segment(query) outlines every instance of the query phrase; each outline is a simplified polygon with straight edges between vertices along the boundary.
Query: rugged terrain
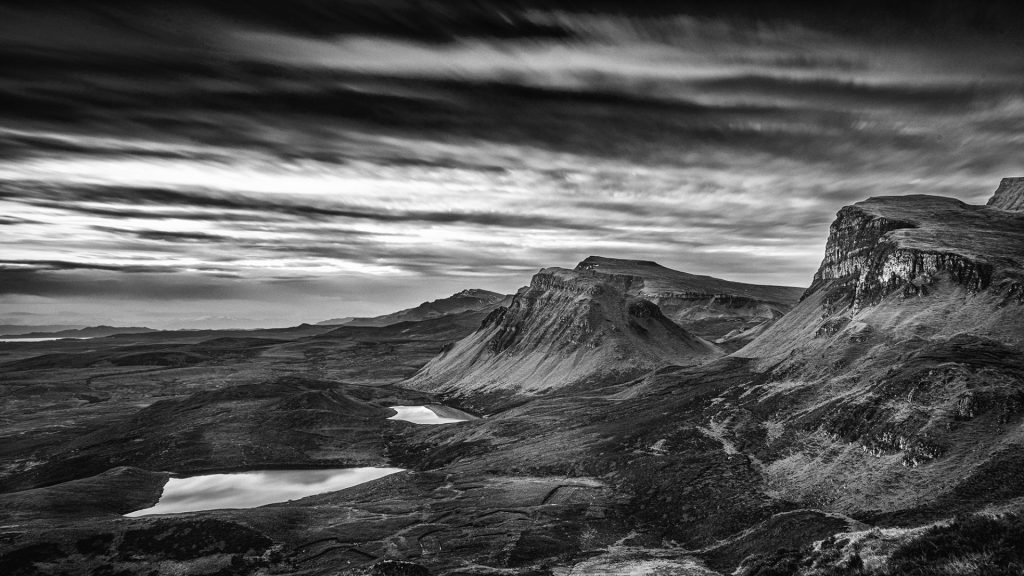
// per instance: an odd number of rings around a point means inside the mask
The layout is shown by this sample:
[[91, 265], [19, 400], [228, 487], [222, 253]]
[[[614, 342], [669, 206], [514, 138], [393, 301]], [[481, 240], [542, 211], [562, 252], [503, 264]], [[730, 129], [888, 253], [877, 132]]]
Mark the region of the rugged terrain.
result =
[[799, 301], [804, 288], [748, 284], [692, 274], [667, 268], [651, 261], [629, 260], [590, 256], [577, 265], [576, 270], [587, 270], [607, 275], [631, 277], [630, 295], [648, 300], [656, 304], [667, 317], [693, 333], [732, 349], [748, 342], [787, 312]]
[[722, 354], [714, 345], [688, 332], [671, 321], [651, 301], [629, 295], [634, 277], [600, 274], [589, 271], [547, 268], [534, 275], [530, 285], [516, 294], [509, 306], [498, 308], [486, 318], [479, 329], [431, 361], [406, 384], [412, 387], [442, 392], [464, 399], [490, 394], [497, 396], [533, 394], [569, 387], [592, 387], [604, 382], [631, 379], [659, 366], [674, 364], [690, 365], [701, 363]]
[[[378, 327], [309, 327], [242, 334], [156, 333], [86, 341], [3, 345], [3, 469], [0, 501], [0, 572], [7, 574], [677, 574], [802, 575], [1021, 574], [1024, 565], [1024, 308], [1024, 213], [1014, 210], [1013, 185], [1002, 184], [999, 199], [981, 207], [932, 196], [873, 198], [838, 211], [820, 268], [798, 305], [731, 356], [675, 323], [651, 299], [653, 278], [595, 270], [544, 269], [504, 307]], [[408, 471], [345, 490], [259, 508], [124, 519], [120, 514], [155, 502], [168, 474], [207, 470], [387, 463]], [[387, 405], [437, 402], [436, 393], [409, 390], [412, 385], [451, 392], [462, 407], [486, 411], [480, 420], [427, 427], [387, 420]], [[507, 393], [520, 395], [514, 403], [494, 399]]]
[[993, 196], [989, 201], [987, 205], [1004, 210], [1017, 212], [1024, 211], [1024, 178], [1020, 177], [1013, 178], [1004, 178]]

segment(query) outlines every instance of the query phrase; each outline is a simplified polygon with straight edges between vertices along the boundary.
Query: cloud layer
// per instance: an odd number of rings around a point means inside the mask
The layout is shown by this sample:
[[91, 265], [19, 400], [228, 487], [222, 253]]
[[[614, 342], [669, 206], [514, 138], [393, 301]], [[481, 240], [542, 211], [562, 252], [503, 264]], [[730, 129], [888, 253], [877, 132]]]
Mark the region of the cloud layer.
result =
[[650, 259], [691, 272], [762, 283], [806, 285], [820, 258], [828, 225], [839, 207], [873, 195], [931, 193], [982, 203], [1001, 177], [1022, 171], [1018, 150], [1024, 139], [1024, 51], [1000, 34], [940, 21], [938, 27], [911, 26], [894, 14], [895, 30], [858, 34], [813, 17], [746, 18], [728, 14], [579, 12], [570, 5], [529, 3], [505, 12], [460, 5], [415, 21], [416, 11], [399, 1], [390, 9], [351, 2], [346, 17], [317, 18], [317, 2], [278, 22], [271, 3], [205, 5], [190, 1], [167, 14], [126, 12], [112, 2], [104, 8], [19, 8], [0, 28], [3, 52], [0, 97], [0, 320], [31, 312], [55, 320], [176, 326], [190, 323], [268, 325], [385, 312], [470, 286], [512, 291], [543, 265], [570, 266], [589, 254]]

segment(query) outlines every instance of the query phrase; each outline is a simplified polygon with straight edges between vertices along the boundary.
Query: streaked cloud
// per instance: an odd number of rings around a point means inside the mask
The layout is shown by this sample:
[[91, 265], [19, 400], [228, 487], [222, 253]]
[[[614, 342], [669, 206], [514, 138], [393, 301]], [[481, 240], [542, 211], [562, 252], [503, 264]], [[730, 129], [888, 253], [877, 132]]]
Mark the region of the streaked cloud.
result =
[[[941, 39], [925, 34], [858, 34], [834, 23], [788, 14], [753, 20], [695, 10], [686, 13], [572, 12], [559, 5], [526, 6], [501, 13], [472, 4], [425, 14], [410, 4], [395, 1], [391, 21], [377, 19], [384, 8], [353, 3], [342, 16], [309, 19], [305, 3], [284, 17], [269, 3], [208, 6], [189, 1], [172, 10], [171, 25], [145, 10], [101, 16], [83, 6], [58, 19], [43, 10], [22, 9], [0, 27], [5, 57], [0, 85], [0, 287], [0, 317], [19, 311], [75, 310], [76, 321], [102, 321], [103, 305], [122, 300], [126, 324], [178, 325], [182, 322], [261, 324], [246, 311], [258, 308], [269, 325], [384, 312], [471, 286], [512, 291], [543, 265], [571, 266], [589, 254], [648, 259], [691, 272], [755, 282], [804, 285], [817, 267], [831, 217], [841, 206], [873, 195], [935, 193], [982, 203], [1001, 177], [1024, 169], [1014, 152], [1024, 143], [1024, 54], [1000, 36], [985, 37], [966, 27]], [[80, 30], [49, 43], [38, 40], [75, 22]]]

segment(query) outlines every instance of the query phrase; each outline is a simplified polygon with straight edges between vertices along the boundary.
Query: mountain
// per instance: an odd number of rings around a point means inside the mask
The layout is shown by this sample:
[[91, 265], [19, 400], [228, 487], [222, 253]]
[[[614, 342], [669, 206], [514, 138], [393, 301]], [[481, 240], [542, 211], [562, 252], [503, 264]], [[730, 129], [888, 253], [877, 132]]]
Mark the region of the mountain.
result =
[[545, 268], [505, 306], [496, 309], [477, 331], [429, 363], [410, 381], [410, 385], [463, 396], [485, 392], [501, 397], [508, 394], [529, 394], [577, 385], [620, 379], [668, 364], [693, 365], [723, 354], [723, 350], [707, 340], [714, 339], [728, 351], [742, 346], [797, 304], [803, 288], [747, 284], [672, 270], [654, 262], [589, 256], [573, 269]]
[[0, 336], [7, 336], [22, 335], [31, 333], [48, 332], [55, 332], [74, 329], [87, 328], [83, 325], [31, 325], [9, 324], [0, 324]]
[[612, 276], [585, 270], [545, 268], [533, 277], [530, 285], [519, 291], [507, 306], [498, 307], [485, 319], [479, 329], [436, 357], [407, 383], [412, 386], [463, 396], [483, 393], [506, 394], [529, 394], [608, 380], [628, 378], [667, 364], [697, 364], [722, 354], [716, 346], [674, 324], [650, 301], [630, 295], [634, 279], [627, 276]]
[[1024, 211], [1024, 177], [1014, 177], [1012, 178], [1004, 178], [992, 198], [988, 201], [988, 205], [995, 208], [1011, 211]]
[[40, 330], [29, 332], [10, 334], [4, 334], [8, 338], [14, 339], [31, 338], [91, 338], [104, 337], [119, 334], [139, 334], [157, 331], [146, 327], [118, 327], [101, 325], [89, 327], [55, 330], [55, 331]]
[[590, 256], [578, 264], [576, 269], [609, 275], [630, 277], [630, 295], [646, 299], [656, 304], [667, 317], [697, 335], [734, 349], [746, 343], [791, 309], [798, 301], [804, 289], [793, 287], [747, 284], [673, 270], [650, 261], [617, 259], [595, 256]]
[[[840, 210], [830, 230], [825, 255], [809, 289], [795, 308], [740, 351], [698, 366], [662, 368], [635, 380], [612, 379], [583, 393], [567, 390], [495, 413], [469, 426], [436, 431], [401, 448], [411, 463], [449, 463], [446, 472], [500, 471], [531, 477], [565, 474], [576, 487], [595, 476], [610, 481], [629, 507], [616, 509], [650, 544], [619, 551], [613, 547], [576, 565], [571, 573], [615, 573], [641, 558], [683, 564], [701, 559], [700, 574], [801, 574], [811, 576], [867, 574], [1016, 574], [1021, 560], [1019, 537], [1024, 514], [1024, 340], [1024, 213], [933, 196], [876, 197]], [[593, 523], [589, 510], [571, 521]], [[629, 278], [615, 277], [629, 293]], [[660, 547], [670, 540], [678, 553]], [[945, 570], [961, 561], [966, 568]]]
[[[751, 359], [771, 380], [721, 410], [738, 418], [733, 441], [755, 447], [767, 478], [784, 498], [848, 513], [934, 518], [960, 511], [973, 511], [990, 502], [1024, 496], [1024, 485], [1008, 481], [1024, 474], [1024, 223], [1024, 213], [987, 206], [971, 206], [950, 198], [928, 196], [878, 197], [841, 209], [831, 228], [824, 259], [800, 305], [734, 356]], [[821, 490], [822, 483], [843, 489]]]
[[420, 321], [463, 312], [485, 310], [497, 305], [509, 296], [481, 289], [468, 289], [459, 292], [449, 297], [423, 303], [415, 307], [376, 317], [355, 317], [337, 318], [319, 322], [318, 325], [375, 326], [380, 327], [401, 322]]

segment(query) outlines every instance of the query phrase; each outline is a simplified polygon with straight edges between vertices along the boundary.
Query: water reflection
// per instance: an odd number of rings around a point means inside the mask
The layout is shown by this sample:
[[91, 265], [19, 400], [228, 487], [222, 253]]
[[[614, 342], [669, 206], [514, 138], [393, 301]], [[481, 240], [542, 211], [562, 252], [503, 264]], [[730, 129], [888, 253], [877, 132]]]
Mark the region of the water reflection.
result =
[[445, 424], [462, 422], [474, 419], [473, 415], [448, 407], [440, 407], [432, 408], [428, 406], [389, 406], [398, 413], [387, 419], [408, 421], [418, 424]]
[[228, 508], [247, 508], [296, 499], [321, 493], [339, 490], [402, 471], [398, 468], [361, 467], [357, 468], [318, 470], [283, 470], [204, 475], [185, 478], [171, 478], [165, 486], [159, 502], [153, 507], [129, 513], [128, 517]]

